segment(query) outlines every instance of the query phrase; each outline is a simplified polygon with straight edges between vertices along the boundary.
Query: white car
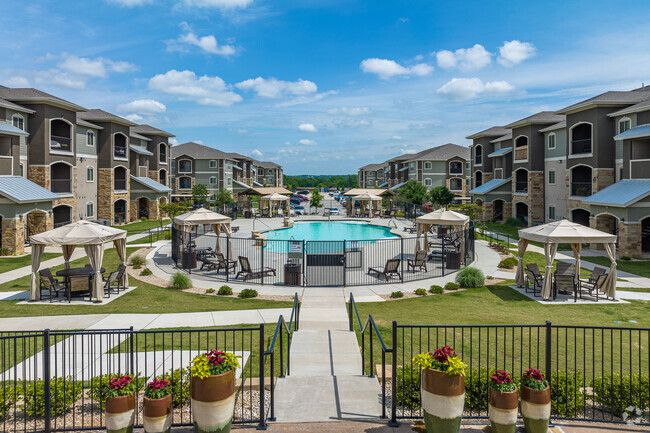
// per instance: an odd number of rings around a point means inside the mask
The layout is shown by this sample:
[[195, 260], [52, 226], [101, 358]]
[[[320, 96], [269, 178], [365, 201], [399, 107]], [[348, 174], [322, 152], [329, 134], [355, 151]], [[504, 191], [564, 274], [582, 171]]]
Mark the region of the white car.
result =
[[339, 215], [339, 209], [335, 207], [331, 207], [330, 209], [329, 207], [329, 214], [332, 215]]

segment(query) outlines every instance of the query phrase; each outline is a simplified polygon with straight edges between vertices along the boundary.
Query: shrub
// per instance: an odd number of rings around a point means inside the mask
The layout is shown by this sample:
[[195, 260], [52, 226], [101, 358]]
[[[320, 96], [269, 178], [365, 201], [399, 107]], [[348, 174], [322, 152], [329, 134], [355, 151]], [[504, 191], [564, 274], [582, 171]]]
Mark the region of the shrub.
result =
[[133, 269], [141, 269], [142, 266], [139, 264], [135, 264], [134, 266], [133, 264]]
[[404, 218], [405, 214], [400, 212], [399, 212], [395, 214], [395, 217], [398, 218]]
[[[105, 401], [108, 396], [110, 381], [112, 379], [121, 377], [125, 375], [124, 373], [114, 373], [112, 374], [107, 374], [98, 376], [91, 379], [90, 388], [88, 392], [89, 396], [99, 408], [101, 410], [105, 410]], [[142, 389], [145, 383], [145, 379], [137, 376], [132, 379], [135, 381], [138, 390]]]
[[560, 371], [552, 372], [551, 385], [551, 394], [552, 414], [561, 416], [572, 417], [576, 417], [585, 407], [585, 399], [582, 390], [585, 386], [585, 382], [581, 372]]
[[456, 283], [461, 287], [466, 288], [474, 288], [483, 286], [485, 278], [483, 273], [480, 269], [473, 267], [465, 267], [458, 272], [455, 279]]
[[[50, 410], [50, 416], [55, 416], [63, 413], [70, 409], [77, 400], [81, 397], [83, 390], [83, 383], [71, 377], [54, 377], [50, 379], [50, 393], [51, 397]], [[45, 385], [43, 380], [37, 380], [35, 381], [26, 383], [24, 391], [24, 396], [25, 412], [30, 416], [45, 416]]]
[[397, 403], [398, 407], [410, 410], [418, 410], [421, 405], [420, 382], [421, 369], [417, 367], [409, 365], [397, 368], [397, 383], [398, 385], [396, 395]]
[[185, 273], [178, 272], [173, 275], [170, 284], [173, 289], [181, 290], [188, 289], [192, 287], [192, 283], [190, 279]]
[[498, 266], [499, 268], [512, 269], [518, 264], [518, 259], [514, 257], [509, 257], [500, 261], [499, 265]]
[[466, 375], [465, 382], [465, 408], [474, 411], [484, 411], [488, 409], [488, 399], [490, 376], [495, 373], [494, 369], [479, 368], [474, 368]]
[[506, 220], [505, 224], [510, 226], [519, 227], [523, 226], [526, 224], [521, 220], [517, 218], [511, 217]]
[[134, 267], [135, 268], [136, 266], [140, 267], [146, 264], [146, 261], [144, 257], [137, 255], [133, 255], [130, 259], [130, 265]]
[[402, 291], [394, 291], [396, 292], [392, 292], [390, 296], [392, 298], [402, 298], [404, 295]]
[[629, 406], [640, 409], [644, 412], [650, 410], [650, 385], [648, 376], [632, 374], [628, 376], [622, 376], [615, 372], [614, 374], [601, 377], [596, 377], [592, 380], [591, 385], [594, 393], [593, 400], [603, 406], [609, 408], [613, 415], [621, 417], [626, 411]]
[[239, 293], [238, 297], [243, 298], [253, 298], [258, 296], [258, 292], [254, 289], [244, 289]]
[[148, 276], [152, 275], [152, 271], [150, 269], [146, 268], [140, 272], [140, 276]]
[[623, 256], [619, 259], [626, 261], [630, 261], [631, 259], [631, 258], [627, 256]]
[[190, 376], [186, 369], [179, 368], [164, 374], [160, 377], [163, 380], [169, 380], [172, 391], [172, 403], [173, 407], [178, 407], [190, 403], [190, 387], [191, 381]]
[[213, 288], [210, 288], [206, 289], [205, 293], [208, 294], [210, 294], [215, 293], [215, 289]]
[[445, 284], [444, 289], [447, 290], [454, 291], [452, 290], [457, 290], [461, 287], [457, 284], [452, 282], [449, 282]]
[[11, 384], [6, 382], [2, 383], [0, 381], [0, 420], [3, 419], [6, 413], [11, 410], [16, 401], [20, 396], [20, 390], [16, 388]]
[[438, 285], [432, 285], [430, 288], [429, 292], [435, 294], [443, 294], [444, 292], [444, 288]]
[[426, 289], [422, 288], [419, 288], [415, 290], [414, 293], [419, 296], [426, 296], [427, 292]]
[[224, 285], [220, 287], [217, 293], [218, 295], [225, 296], [229, 296], [233, 294], [232, 288], [226, 285]]

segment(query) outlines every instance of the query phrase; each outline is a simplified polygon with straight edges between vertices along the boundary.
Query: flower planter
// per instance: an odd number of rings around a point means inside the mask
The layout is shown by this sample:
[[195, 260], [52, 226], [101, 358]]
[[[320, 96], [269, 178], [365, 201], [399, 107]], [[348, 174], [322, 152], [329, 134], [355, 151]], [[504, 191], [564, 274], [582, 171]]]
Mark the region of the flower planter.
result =
[[550, 387], [547, 386], [544, 390], [538, 391], [522, 385], [521, 390], [521, 409], [525, 427], [527, 433], [546, 433], [548, 429], [551, 412], [551, 404]]
[[516, 429], [516, 423], [518, 415], [518, 394], [517, 390], [510, 392], [500, 392], [490, 388], [489, 393], [489, 400], [488, 409], [490, 422], [493, 433], [515, 433]]
[[426, 429], [428, 433], [455, 433], [459, 432], [463, 411], [465, 399], [465, 392], [464, 377], [459, 375], [448, 375], [441, 371], [428, 368], [422, 369], [421, 384], [421, 397]]
[[227, 372], [219, 375], [212, 375], [203, 379], [196, 377], [192, 377], [191, 382], [191, 406], [193, 417], [194, 431], [197, 433], [226, 433], [230, 432], [234, 409], [235, 401], [235, 386], [234, 371], [231, 370]]
[[135, 405], [136, 399], [135, 394], [124, 396], [107, 398], [105, 403], [106, 429], [108, 433], [132, 433], [133, 429], [135, 414]]
[[169, 433], [171, 428], [173, 414], [172, 413], [172, 395], [168, 395], [158, 399], [150, 399], [144, 396], [143, 419], [143, 425], [145, 433]]

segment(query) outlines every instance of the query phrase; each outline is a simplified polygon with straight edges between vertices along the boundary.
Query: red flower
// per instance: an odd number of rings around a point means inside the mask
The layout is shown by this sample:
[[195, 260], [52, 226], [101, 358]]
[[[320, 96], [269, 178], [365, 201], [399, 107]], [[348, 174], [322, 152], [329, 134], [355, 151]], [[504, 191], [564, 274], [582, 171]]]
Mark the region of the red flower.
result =
[[537, 369], [529, 369], [524, 373], [523, 378], [528, 379], [530, 379], [538, 381], [544, 381], [545, 377], [541, 370]]
[[130, 376], [126, 375], [124, 376], [110, 379], [109, 388], [114, 389], [122, 389], [126, 386], [127, 386], [131, 383], [132, 379]]
[[433, 354], [429, 354], [437, 361], [440, 362], [445, 363], [448, 361], [448, 357], [452, 357], [456, 356], [455, 350], [448, 345], [447, 345], [443, 347], [435, 350]]
[[497, 370], [496, 373], [491, 375], [491, 379], [493, 383], [498, 384], [509, 384], [513, 382], [513, 381], [509, 373], [505, 371], [501, 370]]

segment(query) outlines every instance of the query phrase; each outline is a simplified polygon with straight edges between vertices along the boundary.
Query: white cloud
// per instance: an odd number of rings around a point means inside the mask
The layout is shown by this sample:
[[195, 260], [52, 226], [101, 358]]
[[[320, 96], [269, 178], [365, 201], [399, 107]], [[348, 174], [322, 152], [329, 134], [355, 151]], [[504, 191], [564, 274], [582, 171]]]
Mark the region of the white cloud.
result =
[[310, 146], [314, 146], [317, 145], [317, 142], [313, 140], [309, 139], [302, 139], [298, 141], [298, 144]]
[[370, 114], [371, 110], [367, 107], [342, 107], [338, 108], [328, 109], [326, 113], [335, 115], [342, 114], [352, 116], [357, 116], [361, 115]]
[[499, 49], [499, 56], [497, 60], [502, 66], [510, 67], [520, 63], [525, 60], [534, 56], [536, 52], [536, 48], [533, 44], [526, 42], [521, 42], [517, 40], [505, 41], [503, 45]]
[[252, 0], [183, 0], [183, 3], [188, 6], [192, 7], [215, 8], [222, 9], [245, 8], [254, 1]]
[[251, 150], [251, 155], [257, 157], [257, 158], [261, 158], [263, 155], [263, 154], [260, 150], [256, 149], [255, 148], [252, 152]]
[[117, 111], [123, 113], [157, 114], [160, 114], [166, 112], [166, 106], [160, 102], [152, 99], [141, 99], [139, 100], [135, 100], [128, 103], [118, 105], [116, 108]]
[[129, 7], [140, 6], [145, 4], [152, 3], [153, 0], [108, 0], [108, 2], [117, 4], [121, 6]]
[[200, 37], [196, 35], [187, 23], [183, 22], [181, 26], [185, 32], [177, 39], [168, 43], [168, 50], [184, 50], [184, 46], [188, 45], [197, 47], [205, 53], [226, 56], [233, 55], [235, 52], [235, 48], [230, 45], [219, 45], [214, 35], [200, 36]]
[[105, 60], [108, 64], [111, 70], [118, 73], [124, 73], [134, 71], [138, 69], [135, 65], [125, 61], [115, 61]]
[[313, 124], [309, 123], [299, 124], [298, 129], [299, 131], [308, 132], [317, 132], [317, 128]]
[[203, 145], [205, 143], [201, 140], [194, 140], [195, 143]]
[[179, 143], [178, 139], [171, 137], [173, 138], [169, 138], [169, 143], [172, 145], [178, 145]]
[[240, 134], [244, 134], [248, 133], [248, 130], [244, 129], [237, 129], [237, 131], [236, 132]]
[[133, 64], [123, 61], [116, 62], [108, 59], [100, 58], [93, 59], [64, 54], [64, 59], [58, 66], [63, 70], [72, 74], [93, 77], [106, 77], [109, 71], [120, 73], [126, 73], [137, 69]]
[[403, 139], [403, 137], [398, 135], [395, 135], [391, 137], [392, 140], [399, 141]]
[[228, 107], [237, 102], [242, 101], [242, 97], [238, 94], [231, 91], [231, 87], [224, 82], [220, 77], [216, 76], [211, 77], [206, 75], [198, 77], [193, 71], [185, 70], [183, 71], [171, 70], [163, 74], [159, 74], [151, 78], [148, 85], [150, 89], [161, 91], [165, 93], [177, 96], [182, 100], [191, 100], [196, 102], [201, 105]]
[[473, 71], [478, 70], [490, 64], [492, 54], [486, 50], [481, 44], [475, 44], [473, 47], [465, 49], [458, 49], [454, 52], [446, 50], [443, 50], [436, 53], [437, 62], [439, 67], [446, 69], [457, 68], [462, 71]]
[[321, 100], [328, 96], [333, 95], [339, 92], [331, 89], [330, 91], [318, 93], [310, 95], [305, 95], [297, 96], [287, 101], [276, 104], [276, 107], [291, 107], [291, 106], [307, 104]]
[[300, 79], [294, 82], [278, 80], [274, 78], [265, 79], [261, 77], [253, 79], [249, 79], [234, 85], [238, 88], [244, 90], [254, 90], [259, 96], [267, 98], [279, 98], [285, 95], [303, 96], [312, 94], [317, 92], [317, 85], [311, 81]]
[[454, 100], [459, 101], [467, 100], [475, 98], [482, 94], [487, 93], [497, 94], [502, 93], [506, 93], [514, 90], [514, 86], [505, 81], [495, 81], [484, 83], [480, 78], [454, 78], [448, 82], [437, 90], [437, 93]]
[[5, 81], [4, 85], [5, 84], [10, 87], [15, 87], [19, 88], [24, 87], [29, 87], [29, 81], [26, 77], [14, 76]]
[[86, 85], [86, 79], [74, 75], [57, 69], [52, 69], [48, 70], [38, 71], [35, 74], [35, 83], [41, 85], [50, 84], [62, 87], [79, 90], [80, 89], [84, 89]]
[[135, 123], [139, 122], [143, 120], [143, 117], [137, 114], [130, 114], [123, 116], [123, 117]]
[[432, 66], [422, 63], [407, 67], [401, 65], [393, 60], [374, 58], [362, 60], [360, 66], [361, 70], [366, 73], [372, 73], [377, 75], [382, 79], [388, 79], [394, 76], [409, 76], [413, 75], [418, 76], [424, 76], [430, 74], [434, 69]]

